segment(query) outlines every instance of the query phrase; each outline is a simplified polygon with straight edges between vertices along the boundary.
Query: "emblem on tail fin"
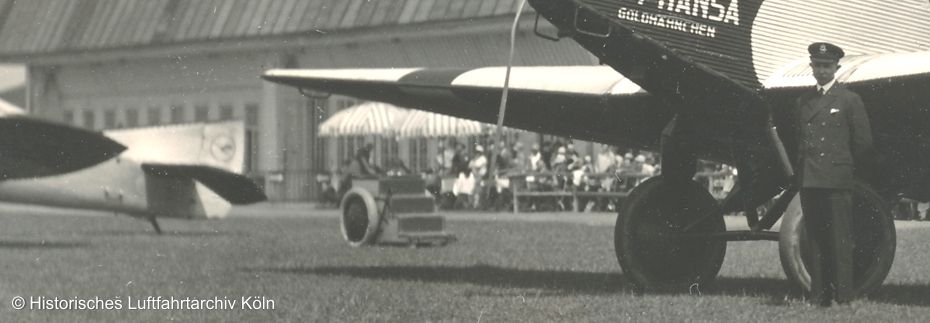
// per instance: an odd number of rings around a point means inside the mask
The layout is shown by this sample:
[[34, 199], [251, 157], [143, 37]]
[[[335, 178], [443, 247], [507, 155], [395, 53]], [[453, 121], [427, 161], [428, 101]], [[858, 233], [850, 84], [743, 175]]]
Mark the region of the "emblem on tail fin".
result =
[[224, 134], [220, 134], [211, 141], [210, 147], [210, 151], [213, 157], [221, 161], [228, 161], [232, 159], [235, 155], [237, 146], [236, 148], [235, 140], [228, 135]]

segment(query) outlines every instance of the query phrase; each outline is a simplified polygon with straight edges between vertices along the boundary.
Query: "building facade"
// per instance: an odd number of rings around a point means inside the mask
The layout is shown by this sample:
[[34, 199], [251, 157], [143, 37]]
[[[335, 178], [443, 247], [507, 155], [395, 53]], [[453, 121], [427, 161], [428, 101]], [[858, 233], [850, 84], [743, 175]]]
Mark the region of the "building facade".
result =
[[[304, 96], [295, 89], [262, 81], [258, 75], [270, 68], [480, 67], [506, 64], [510, 28], [519, 0], [312, 0], [149, 0], [145, 1], [107, 0], [40, 0], [22, 1], [0, 0], [0, 61], [27, 65], [27, 110], [36, 116], [97, 130], [208, 121], [243, 120], [249, 129], [246, 173], [263, 183], [271, 200], [307, 200], [316, 197], [316, 175], [330, 171], [359, 146], [366, 138], [320, 138], [317, 134], [318, 124], [340, 109], [359, 103], [356, 99], [336, 96]], [[552, 42], [533, 36], [533, 12], [526, 9], [516, 41], [515, 65], [596, 65], [596, 59], [569, 40]], [[423, 169], [435, 151], [435, 142], [421, 139], [400, 140], [377, 138], [376, 158], [398, 155], [414, 169]]]

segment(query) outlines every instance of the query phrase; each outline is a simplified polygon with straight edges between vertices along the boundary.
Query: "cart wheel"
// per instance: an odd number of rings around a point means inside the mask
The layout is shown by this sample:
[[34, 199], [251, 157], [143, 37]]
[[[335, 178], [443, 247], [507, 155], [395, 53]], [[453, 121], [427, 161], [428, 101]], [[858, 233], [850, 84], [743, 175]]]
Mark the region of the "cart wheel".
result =
[[[856, 181], [853, 193], [853, 221], [852, 226], [854, 238], [853, 261], [853, 284], [856, 295], [865, 295], [879, 287], [887, 275], [892, 265], [896, 247], [896, 237], [893, 219], [889, 208], [879, 195], [866, 184]], [[802, 224], [803, 216], [801, 210], [799, 197], [795, 197], [783, 217], [780, 232], [779, 249], [782, 266], [788, 278], [805, 291], [810, 291], [810, 276], [804, 263], [808, 253], [806, 233]]]
[[340, 225], [343, 236], [350, 246], [359, 247], [373, 243], [380, 232], [381, 217], [378, 211], [377, 205], [373, 197], [368, 191], [358, 188], [353, 188], [345, 194], [341, 204], [342, 215]]
[[[615, 229], [615, 250], [624, 275], [640, 290], [687, 290], [696, 284], [705, 284], [715, 278], [722, 264], [726, 249], [726, 240], [706, 240], [682, 239], [675, 237], [686, 225], [707, 212], [714, 212], [717, 203], [705, 188], [692, 181], [683, 188], [672, 188], [662, 177], [658, 176], [650, 179], [636, 187], [620, 208]], [[722, 215], [708, 218], [693, 228], [691, 232], [717, 233], [727, 230]]]

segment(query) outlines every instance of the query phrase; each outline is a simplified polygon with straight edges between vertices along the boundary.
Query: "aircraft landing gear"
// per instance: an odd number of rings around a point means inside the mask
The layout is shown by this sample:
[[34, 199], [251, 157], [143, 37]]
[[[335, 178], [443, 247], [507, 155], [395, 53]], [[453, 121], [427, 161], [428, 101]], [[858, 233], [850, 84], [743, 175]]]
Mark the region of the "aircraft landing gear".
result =
[[151, 223], [157, 235], [162, 235], [163, 233], [157, 220], [156, 216], [152, 215], [151, 214], [148, 218], [149, 222]]
[[[705, 188], [692, 180], [683, 189], [674, 187], [662, 176], [656, 176], [636, 187], [620, 209], [615, 229], [615, 250], [624, 274], [639, 290], [687, 290], [695, 286], [699, 287], [715, 278], [723, 262], [727, 241], [718, 239], [690, 238], [685, 235], [685, 228], [710, 212], [717, 212], [717, 203]], [[688, 229], [686, 233], [707, 236], [726, 231], [723, 215], [714, 215], [705, 219]]]
[[[615, 231], [615, 251], [624, 274], [639, 290], [661, 290], [682, 291], [691, 290], [713, 280], [720, 269], [725, 254], [727, 241], [764, 240], [778, 240], [782, 267], [790, 280], [805, 291], [810, 290], [810, 278], [805, 263], [809, 256], [808, 239], [802, 225], [802, 216], [796, 191], [789, 190], [781, 198], [793, 200], [786, 211], [772, 208], [759, 221], [764, 224], [747, 231], [727, 231], [718, 204], [703, 187], [692, 181], [687, 185], [673, 184], [663, 176], [657, 176], [639, 185], [628, 197], [618, 215]], [[890, 270], [895, 252], [895, 231], [893, 219], [889, 209], [881, 197], [865, 183], [857, 182], [853, 194], [853, 234], [854, 238], [853, 287], [857, 295], [865, 295], [880, 286]], [[766, 231], [778, 218], [782, 218], [780, 232]]]

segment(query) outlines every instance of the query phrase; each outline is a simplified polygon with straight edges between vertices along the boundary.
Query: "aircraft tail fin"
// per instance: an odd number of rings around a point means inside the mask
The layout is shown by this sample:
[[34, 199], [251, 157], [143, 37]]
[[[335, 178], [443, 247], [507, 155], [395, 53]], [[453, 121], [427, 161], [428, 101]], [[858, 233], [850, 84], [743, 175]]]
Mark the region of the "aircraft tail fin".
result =
[[115, 130], [105, 131], [106, 135], [128, 147], [127, 151], [121, 155], [121, 158], [134, 160], [143, 163], [149, 163], [173, 165], [197, 165], [213, 167], [235, 173], [242, 173], [245, 160], [245, 129], [243, 121], [228, 121], [212, 123], [199, 123]]
[[150, 211], [160, 216], [187, 218], [214, 218], [225, 217], [232, 205], [250, 204], [262, 201], [267, 199], [262, 188], [246, 176], [230, 172], [216, 167], [197, 165], [180, 165], [149, 163], [143, 163], [142, 168], [146, 175], [146, 186]]

